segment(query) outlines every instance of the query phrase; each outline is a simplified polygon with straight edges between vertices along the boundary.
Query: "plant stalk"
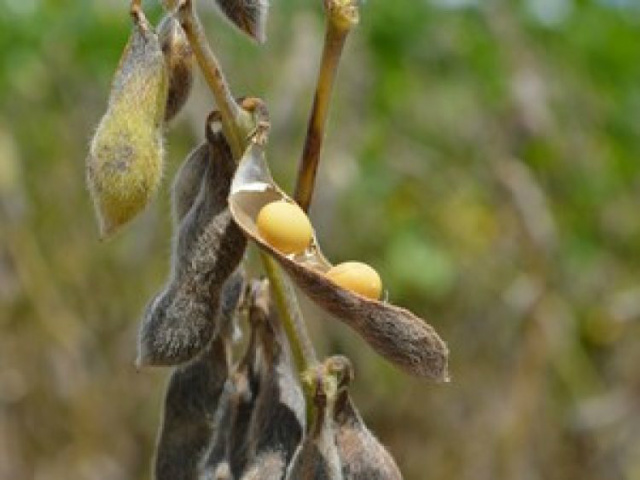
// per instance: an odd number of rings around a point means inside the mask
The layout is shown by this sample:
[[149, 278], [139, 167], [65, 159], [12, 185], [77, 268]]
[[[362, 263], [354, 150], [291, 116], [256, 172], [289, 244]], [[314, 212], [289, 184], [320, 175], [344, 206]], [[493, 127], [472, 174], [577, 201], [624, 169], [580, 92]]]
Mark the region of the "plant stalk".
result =
[[[178, 6], [178, 15], [183, 28], [206, 81], [215, 98], [222, 120], [224, 132], [234, 157], [237, 161], [241, 158], [249, 140], [250, 133], [255, 129], [253, 117], [238, 104], [232, 94], [217, 60], [211, 49], [191, 0], [181, 0]], [[315, 352], [312, 344], [291, 284], [271, 257], [261, 251], [260, 256], [265, 271], [272, 287], [275, 299], [292, 352], [296, 366], [300, 374], [317, 363]]]
[[294, 198], [305, 212], [309, 209], [313, 193], [322, 144], [324, 137], [329, 106], [340, 59], [346, 39], [353, 26], [359, 22], [359, 14], [357, 4], [352, 0], [325, 0], [325, 9], [327, 13], [327, 23], [322, 57], [317, 80], [312, 110], [308, 123], [306, 137], [301, 160], [299, 166]]
[[214, 97], [222, 118], [223, 130], [235, 158], [239, 159], [242, 155], [247, 137], [252, 127], [252, 120], [250, 115], [238, 105], [233, 96], [216, 57], [211, 49], [203, 28], [195, 10], [192, 0], [182, 0], [178, 5], [178, 17], [207, 83]]

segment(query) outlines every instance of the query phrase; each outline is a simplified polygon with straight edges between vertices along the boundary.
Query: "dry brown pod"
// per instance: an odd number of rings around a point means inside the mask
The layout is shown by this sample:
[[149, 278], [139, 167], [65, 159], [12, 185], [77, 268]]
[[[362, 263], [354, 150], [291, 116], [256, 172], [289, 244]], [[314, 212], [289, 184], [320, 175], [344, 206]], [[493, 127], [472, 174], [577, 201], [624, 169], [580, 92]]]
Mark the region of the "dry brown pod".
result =
[[234, 219], [249, 237], [278, 261], [304, 293], [322, 308], [348, 325], [358, 333], [381, 355], [410, 374], [440, 381], [447, 381], [448, 348], [431, 326], [411, 312], [388, 303], [369, 299], [342, 288], [330, 281], [324, 275], [332, 267], [321, 251], [315, 236], [306, 251], [298, 255], [283, 255], [261, 239], [256, 226], [256, 218], [263, 205], [280, 200], [293, 202], [275, 183], [269, 171], [264, 152], [264, 137], [257, 136], [255, 141], [251, 142], [241, 160], [232, 184], [229, 205]]
[[304, 374], [303, 381], [311, 399], [314, 419], [309, 428], [302, 443], [296, 452], [289, 467], [286, 480], [304, 480], [308, 479], [327, 480], [343, 480], [343, 471], [336, 441], [336, 434], [334, 418], [335, 407], [344, 370], [340, 369], [342, 364], [336, 360], [344, 357], [332, 357], [321, 365], [317, 366]]
[[196, 480], [199, 474], [198, 467], [213, 433], [213, 419], [221, 392], [228, 374], [228, 358], [225, 344], [216, 338], [201, 354], [199, 358], [184, 366], [177, 367], [171, 377], [166, 393], [163, 420], [156, 447], [156, 453], [154, 465], [154, 479], [159, 480]]
[[[249, 306], [249, 322], [251, 326], [251, 332], [244, 355], [238, 363], [233, 368], [226, 386], [225, 401], [218, 414], [225, 429], [220, 431], [212, 438], [207, 457], [203, 465], [203, 478], [207, 480], [217, 478], [226, 472], [233, 478], [237, 478], [245, 467], [250, 440], [248, 434], [249, 427], [260, 385], [259, 365], [260, 357], [260, 345], [258, 341], [258, 333], [252, 318], [252, 310]], [[250, 305], [253, 301], [253, 296], [247, 292], [246, 304]], [[247, 290], [251, 290], [252, 283]]]
[[268, 282], [264, 281], [256, 286], [250, 315], [257, 331], [261, 357], [260, 366], [260, 389], [251, 421], [248, 437], [251, 441], [249, 448], [247, 466], [240, 479], [245, 480], [266, 480], [284, 478], [287, 466], [302, 438], [305, 422], [305, 406], [303, 394], [294, 371], [293, 362], [284, 331], [270, 301]]
[[143, 210], [157, 190], [162, 176], [164, 154], [162, 125], [168, 91], [167, 71], [158, 37], [140, 10], [134, 17], [133, 30], [113, 79], [107, 111], [101, 120], [92, 140], [86, 166], [87, 183], [94, 202], [98, 218], [101, 238], [107, 238]]
[[264, 43], [266, 40], [266, 26], [269, 4], [268, 0], [215, 0], [215, 4], [219, 10], [231, 23], [254, 39], [259, 43]]
[[216, 331], [216, 319], [222, 286], [241, 261], [246, 247], [246, 239], [231, 217], [227, 204], [230, 182], [236, 167], [228, 145], [222, 133], [221, 123], [218, 114], [214, 113], [209, 119], [207, 132], [208, 154], [208, 163], [201, 188], [189, 211], [179, 224], [172, 257], [172, 271], [168, 282], [164, 289], [152, 299], [145, 311], [138, 339], [138, 365], [177, 365], [191, 360], [210, 342]]
[[157, 29], [168, 72], [168, 92], [164, 120], [169, 121], [175, 117], [185, 104], [191, 91], [193, 83], [193, 73], [195, 61], [194, 55], [186, 35], [174, 14], [170, 13], [163, 18]]
[[342, 466], [342, 472], [344, 480], [402, 480], [401, 472], [390, 454], [366, 426], [349, 395], [348, 388], [353, 378], [353, 371], [350, 361], [344, 357], [337, 356], [328, 359], [334, 365], [327, 368], [342, 371], [334, 414], [335, 430], [335, 437]]
[[210, 146], [208, 142], [203, 142], [188, 155], [176, 174], [172, 186], [172, 210], [174, 221], [176, 228], [192, 207], [195, 200], [199, 195], [202, 185], [202, 181], [209, 163], [210, 150]]
[[219, 315], [222, 326], [220, 333], [201, 354], [197, 359], [186, 365], [178, 367], [173, 371], [166, 390], [163, 418], [158, 437], [154, 465], [154, 479], [159, 480], [196, 480], [199, 476], [199, 466], [217, 427], [213, 421], [225, 383], [229, 375], [231, 345], [236, 312], [240, 299], [245, 276], [238, 270], [225, 284], [222, 295], [223, 300]]

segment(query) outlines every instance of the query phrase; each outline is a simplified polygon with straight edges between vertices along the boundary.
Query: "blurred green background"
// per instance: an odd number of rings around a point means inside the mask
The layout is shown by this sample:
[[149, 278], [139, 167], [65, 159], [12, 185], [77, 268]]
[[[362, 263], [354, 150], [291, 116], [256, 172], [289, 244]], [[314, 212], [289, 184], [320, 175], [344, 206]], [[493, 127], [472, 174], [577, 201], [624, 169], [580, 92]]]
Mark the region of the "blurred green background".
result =
[[[403, 375], [375, 355], [350, 331], [306, 304], [313, 335], [322, 354], [346, 352], [357, 366], [354, 396], [370, 426], [390, 449], [408, 480], [495, 479], [640, 479], [640, 0], [367, 0], [362, 9], [362, 23], [349, 39], [337, 82], [312, 216], [326, 253], [334, 262], [359, 258], [380, 270], [392, 300], [426, 317], [449, 343], [453, 383], [435, 386]], [[110, 81], [130, 27], [123, 0], [0, 0], [0, 479], [111, 480], [148, 478], [167, 370], [134, 371], [137, 322], [147, 300], [163, 283], [168, 270], [171, 229], [167, 184], [187, 152], [202, 138], [203, 120], [213, 101], [201, 82], [167, 136], [168, 156], [164, 186], [152, 206], [115, 240], [101, 244], [84, 179], [84, 161], [90, 137], [105, 108]], [[273, 0], [267, 45], [257, 48], [215, 15], [211, 0], [198, 3], [210, 38], [236, 94], [261, 95], [270, 107], [273, 125], [270, 155], [273, 171], [283, 188], [292, 187], [301, 149], [323, 37], [321, 1]], [[154, 22], [162, 14], [155, 1], [144, 4]]]

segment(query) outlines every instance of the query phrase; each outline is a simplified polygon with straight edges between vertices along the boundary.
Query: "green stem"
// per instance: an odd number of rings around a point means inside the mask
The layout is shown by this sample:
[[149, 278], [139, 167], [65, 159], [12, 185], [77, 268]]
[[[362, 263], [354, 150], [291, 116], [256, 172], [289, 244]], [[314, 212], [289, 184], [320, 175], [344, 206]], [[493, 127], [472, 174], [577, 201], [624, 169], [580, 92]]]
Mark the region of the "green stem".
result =
[[357, 24], [359, 18], [357, 6], [352, 0], [325, 0], [325, 6], [327, 13], [327, 26], [321, 62], [317, 81], [312, 110], [308, 123], [307, 132], [302, 156], [299, 166], [294, 198], [304, 211], [308, 211], [314, 190], [316, 174], [325, 130], [329, 106], [334, 83], [337, 74], [338, 66], [346, 39], [352, 27]]
[[260, 251], [261, 260], [273, 290], [275, 302], [281, 314], [283, 326], [287, 334], [288, 338], [296, 338], [299, 340], [291, 344], [294, 361], [299, 372], [303, 372], [318, 363], [314, 349], [304, 323], [295, 293], [291, 284], [276, 263], [274, 259], [264, 252]]

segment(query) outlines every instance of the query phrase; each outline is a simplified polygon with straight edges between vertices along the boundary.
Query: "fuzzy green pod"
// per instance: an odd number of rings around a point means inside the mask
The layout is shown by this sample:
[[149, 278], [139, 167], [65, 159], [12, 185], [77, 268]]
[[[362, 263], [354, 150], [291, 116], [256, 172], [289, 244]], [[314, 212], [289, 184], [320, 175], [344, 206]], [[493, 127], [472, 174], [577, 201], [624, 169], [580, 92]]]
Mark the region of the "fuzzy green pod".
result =
[[168, 74], [159, 39], [141, 13], [136, 18], [131, 35], [113, 80], [107, 111], [100, 122], [91, 143], [87, 163], [87, 181], [97, 212], [101, 237], [105, 238], [116, 232], [118, 228], [130, 221], [146, 206], [158, 188], [162, 176], [164, 152], [162, 130], [168, 91]]

